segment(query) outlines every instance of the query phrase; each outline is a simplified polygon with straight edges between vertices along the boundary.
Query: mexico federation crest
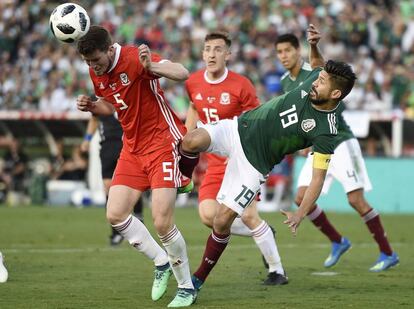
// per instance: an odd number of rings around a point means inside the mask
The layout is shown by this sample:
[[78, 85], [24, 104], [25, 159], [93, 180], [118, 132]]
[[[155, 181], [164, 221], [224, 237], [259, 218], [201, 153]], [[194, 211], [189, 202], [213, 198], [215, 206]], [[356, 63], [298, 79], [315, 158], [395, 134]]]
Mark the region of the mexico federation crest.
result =
[[120, 76], [121, 82], [123, 86], [125, 86], [131, 83], [130, 82], [130, 81], [126, 73], [121, 73]]
[[224, 93], [221, 93], [220, 102], [220, 104], [226, 105], [230, 104], [230, 94], [226, 92], [222, 92]]
[[301, 127], [304, 132], [308, 132], [315, 128], [316, 127], [316, 123], [314, 119], [306, 119], [302, 121], [301, 126]]

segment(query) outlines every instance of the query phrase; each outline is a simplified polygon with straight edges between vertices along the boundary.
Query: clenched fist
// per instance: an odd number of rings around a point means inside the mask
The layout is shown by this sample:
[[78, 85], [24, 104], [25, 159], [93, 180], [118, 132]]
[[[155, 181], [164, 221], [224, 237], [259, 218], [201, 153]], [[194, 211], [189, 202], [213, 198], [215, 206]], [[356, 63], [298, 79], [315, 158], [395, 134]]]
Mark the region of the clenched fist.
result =
[[85, 112], [90, 112], [95, 108], [96, 104], [96, 102], [92, 101], [92, 100], [89, 96], [83, 95], [79, 95], [77, 98], [77, 106], [78, 110]]

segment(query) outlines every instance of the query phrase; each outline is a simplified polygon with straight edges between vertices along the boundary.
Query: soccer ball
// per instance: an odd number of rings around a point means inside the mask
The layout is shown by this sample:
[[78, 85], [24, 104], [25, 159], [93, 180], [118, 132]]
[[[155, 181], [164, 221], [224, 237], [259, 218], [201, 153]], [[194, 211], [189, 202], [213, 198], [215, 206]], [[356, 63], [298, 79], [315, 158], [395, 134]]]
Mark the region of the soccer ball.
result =
[[77, 40], [87, 33], [89, 29], [90, 25], [90, 20], [88, 15], [85, 9], [78, 5], [73, 3], [64, 3], [55, 8], [50, 17], [50, 21], [49, 22], [51, 31], [56, 38], [61, 41], [67, 43], [71, 43]]

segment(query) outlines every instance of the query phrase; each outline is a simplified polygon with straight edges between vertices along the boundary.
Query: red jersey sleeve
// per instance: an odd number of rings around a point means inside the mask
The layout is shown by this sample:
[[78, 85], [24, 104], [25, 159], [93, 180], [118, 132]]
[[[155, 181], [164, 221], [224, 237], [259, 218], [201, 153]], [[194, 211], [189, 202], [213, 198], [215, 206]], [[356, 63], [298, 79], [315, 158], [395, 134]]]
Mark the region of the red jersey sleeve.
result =
[[[138, 66], [138, 74], [144, 79], [156, 79], [160, 78], [160, 76], [156, 75], [149, 71], [144, 68], [140, 61], [138, 61], [139, 65]], [[166, 61], [165, 60], [161, 58], [161, 56], [155, 53], [151, 53], [151, 61], [154, 62], [161, 62], [162, 60]]]
[[241, 93], [241, 103], [243, 111], [251, 110], [252, 109], [260, 105], [260, 102], [257, 96], [256, 91], [256, 90], [251, 82], [246, 77]]

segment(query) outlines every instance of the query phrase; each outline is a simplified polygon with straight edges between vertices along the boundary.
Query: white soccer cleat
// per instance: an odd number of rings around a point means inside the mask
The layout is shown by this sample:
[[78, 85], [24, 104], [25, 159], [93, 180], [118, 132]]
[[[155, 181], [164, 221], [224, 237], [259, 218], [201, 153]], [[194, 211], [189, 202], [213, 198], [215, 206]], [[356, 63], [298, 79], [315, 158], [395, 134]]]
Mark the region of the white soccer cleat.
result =
[[8, 277], [8, 272], [3, 263], [3, 256], [0, 251], [0, 283], [3, 283], [7, 281]]

